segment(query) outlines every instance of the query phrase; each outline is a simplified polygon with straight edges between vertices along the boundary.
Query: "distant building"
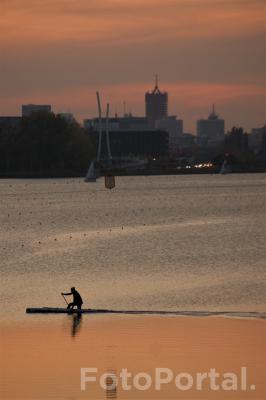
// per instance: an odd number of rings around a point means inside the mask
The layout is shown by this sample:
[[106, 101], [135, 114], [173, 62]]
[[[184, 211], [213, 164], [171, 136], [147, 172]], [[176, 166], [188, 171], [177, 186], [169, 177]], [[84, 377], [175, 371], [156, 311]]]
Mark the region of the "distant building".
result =
[[73, 114], [71, 113], [59, 113], [58, 115], [64, 119], [65, 121], [69, 122], [69, 123], [74, 121], [75, 120]]
[[[120, 117], [109, 118], [108, 125], [109, 126], [111, 150], [113, 157], [126, 157], [128, 156], [152, 158], [167, 155], [169, 151], [169, 134], [164, 128], [152, 129], [146, 117], [135, 117], [130, 113]], [[95, 118], [84, 120], [84, 127], [97, 144], [99, 128], [99, 117]], [[107, 155], [106, 142], [106, 138], [105, 134], [106, 130], [106, 119], [102, 117], [102, 129], [103, 133], [102, 146], [103, 155]]]
[[151, 92], [147, 92], [145, 95], [146, 117], [149, 122], [150, 126], [153, 127], [155, 126], [155, 121], [157, 121], [165, 119], [168, 117], [168, 93], [166, 92], [161, 92], [159, 89], [157, 76], [156, 78], [155, 87], [153, 91]]
[[194, 155], [195, 149], [195, 138], [196, 138], [193, 134], [189, 133], [184, 133], [181, 135], [176, 137], [174, 142], [171, 148], [170, 147], [171, 156], [173, 156], [177, 158], [184, 157], [192, 159]]
[[155, 157], [166, 156], [168, 153], [168, 146], [169, 148], [168, 139], [169, 141], [167, 132], [159, 130], [153, 130], [141, 130], [133, 131], [135, 130], [114, 131], [110, 133], [110, 137], [111, 149], [113, 156], [117, 156], [120, 157], [130, 155], [138, 156], [143, 157]]
[[149, 129], [149, 126], [148, 121], [146, 117], [138, 117], [134, 116], [130, 113], [128, 114], [124, 114], [124, 117], [119, 119], [119, 125], [120, 129], [125, 129], [140, 130], [144, 130]]
[[208, 118], [209, 119], [202, 119], [197, 121], [197, 137], [199, 142], [204, 141], [204, 142], [217, 141], [222, 141], [224, 140], [225, 128], [225, 124], [224, 120], [219, 118], [219, 116], [215, 113], [215, 109], [213, 105], [213, 109], [211, 113]]
[[262, 126], [264, 127], [258, 128], [253, 128], [248, 136], [248, 143], [250, 148], [256, 153], [257, 153], [261, 150], [262, 146], [263, 138], [265, 134], [266, 136], [266, 125]]
[[[86, 130], [91, 131], [98, 131], [99, 129], [99, 118], [89, 118], [91, 119], [86, 119], [83, 121], [83, 125]], [[118, 118], [109, 118], [109, 131], [116, 130], [118, 130], [120, 127]], [[103, 129], [105, 129], [106, 123], [106, 119], [104, 118], [102, 118], [102, 125]]]
[[[147, 118], [143, 117], [136, 117], [131, 114], [126, 114], [122, 117], [109, 118], [109, 131], [125, 130], [143, 130], [150, 129], [148, 123]], [[84, 120], [84, 127], [85, 129], [94, 130], [98, 130], [99, 128], [99, 118], [94, 118], [92, 119], [88, 119]], [[106, 122], [105, 118], [102, 118], [102, 124], [104, 130], [105, 128]]]
[[32, 113], [37, 112], [46, 112], [50, 113], [51, 111], [51, 105], [39, 105], [30, 104], [26, 105], [22, 105], [22, 116], [25, 117], [30, 116]]
[[0, 127], [11, 128], [15, 128], [19, 126], [21, 122], [21, 117], [17, 116], [1, 116], [0, 119]]
[[188, 147], [190, 148], [194, 146], [195, 144], [195, 137], [193, 134], [189, 133], [184, 133], [177, 138], [176, 137], [175, 145], [177, 145], [179, 149], [188, 148]]
[[[126, 157], [131, 156], [145, 158], [156, 158], [162, 156], [167, 156], [169, 152], [168, 133], [161, 130], [145, 129], [145, 130], [122, 129], [110, 130], [110, 144], [112, 156], [116, 158]], [[102, 154], [103, 158], [107, 156], [106, 141], [105, 135], [103, 133], [102, 142]], [[99, 136], [98, 131], [93, 130], [93, 131], [88, 130], [88, 133], [97, 144]]]
[[168, 132], [169, 136], [169, 151], [173, 150], [177, 143], [179, 138], [183, 135], [183, 120], [179, 119], [178, 120], [176, 116], [170, 116], [166, 118], [161, 120], [155, 121], [155, 128], [158, 129]]

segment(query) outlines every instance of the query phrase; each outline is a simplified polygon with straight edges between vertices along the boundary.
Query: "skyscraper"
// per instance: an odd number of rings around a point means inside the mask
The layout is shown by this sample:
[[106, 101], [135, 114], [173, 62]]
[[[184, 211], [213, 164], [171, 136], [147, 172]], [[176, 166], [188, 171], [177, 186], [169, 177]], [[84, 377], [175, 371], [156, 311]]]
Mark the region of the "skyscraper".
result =
[[158, 78], [156, 75], [155, 87], [153, 91], [152, 92], [148, 92], [145, 94], [146, 116], [151, 126], [154, 127], [156, 121], [164, 119], [168, 117], [168, 93], [166, 92], [162, 92], [159, 90], [158, 83]]
[[224, 128], [225, 123], [223, 119], [219, 118], [219, 117], [215, 112], [215, 108], [213, 104], [213, 108], [211, 113], [208, 118], [209, 119], [202, 119], [197, 121], [197, 135], [199, 139], [222, 141], [224, 138], [224, 132], [225, 126]]

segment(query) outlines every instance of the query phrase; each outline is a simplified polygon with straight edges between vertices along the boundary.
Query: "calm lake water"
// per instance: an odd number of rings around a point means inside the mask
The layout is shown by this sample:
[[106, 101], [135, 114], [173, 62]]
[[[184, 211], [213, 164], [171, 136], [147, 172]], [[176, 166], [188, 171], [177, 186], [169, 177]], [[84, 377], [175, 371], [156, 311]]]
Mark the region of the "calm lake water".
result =
[[116, 181], [116, 188], [111, 191], [105, 189], [103, 180], [89, 184], [80, 179], [26, 180], [0, 180], [0, 236], [2, 305], [0, 309], [0, 319], [25, 320], [25, 308], [47, 306], [64, 307], [65, 303], [60, 293], [75, 285], [83, 297], [85, 307], [114, 309], [151, 310], [216, 310], [265, 311], [266, 297], [266, 174], [240, 175], [223, 175], [139, 177], [119, 177]]
[[[25, 313], [26, 307], [65, 307], [65, 302], [60, 293], [74, 286], [81, 292], [85, 307], [123, 310], [202, 311], [221, 311], [264, 312], [266, 302], [266, 245], [266, 174], [219, 176], [221, 175], [150, 177], [117, 177], [117, 187], [111, 191], [106, 190], [102, 179], [94, 184], [86, 184], [80, 179], [30, 180], [0, 180], [0, 244], [1, 296], [0, 319], [0, 398], [4, 400], [37, 400], [119, 399], [262, 400], [265, 396], [265, 320], [261, 318], [210, 318], [112, 315], [30, 315]], [[257, 387], [255, 391], [212, 392], [206, 387], [201, 391], [177, 392], [173, 384], [158, 392], [152, 388], [148, 391], [102, 390], [97, 383], [85, 392], [80, 391], [80, 368], [98, 368], [100, 373], [119, 374], [123, 367], [134, 373], [147, 372], [153, 376], [156, 367], [167, 367], [176, 372], [199, 373], [214, 367], [219, 371], [232, 371], [238, 375], [242, 366], [248, 367], [248, 382]]]

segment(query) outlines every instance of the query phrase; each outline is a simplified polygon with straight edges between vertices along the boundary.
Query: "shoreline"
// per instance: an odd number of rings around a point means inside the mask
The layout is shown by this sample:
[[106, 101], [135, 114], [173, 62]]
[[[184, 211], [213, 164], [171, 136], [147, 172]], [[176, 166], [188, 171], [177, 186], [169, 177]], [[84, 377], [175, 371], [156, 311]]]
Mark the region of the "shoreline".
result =
[[[180, 170], [174, 169], [150, 169], [128, 171], [122, 170], [114, 170], [114, 176], [126, 176], [130, 177], [135, 176], [169, 176], [200, 175], [225, 175], [220, 173], [220, 167], [216, 167], [203, 169], [195, 168], [185, 168]], [[74, 173], [70, 171], [64, 172], [58, 172], [54, 171], [50, 172], [25, 172], [17, 173], [18, 172], [11, 173], [0, 173], [0, 179], [4, 180], [7, 179], [71, 179], [75, 178], [85, 179], [86, 171], [83, 173]], [[227, 175], [244, 174], [261, 174], [266, 173], [266, 167], [264, 168], [249, 168], [247, 169], [237, 168], [228, 174]], [[104, 170], [99, 178], [105, 177]]]

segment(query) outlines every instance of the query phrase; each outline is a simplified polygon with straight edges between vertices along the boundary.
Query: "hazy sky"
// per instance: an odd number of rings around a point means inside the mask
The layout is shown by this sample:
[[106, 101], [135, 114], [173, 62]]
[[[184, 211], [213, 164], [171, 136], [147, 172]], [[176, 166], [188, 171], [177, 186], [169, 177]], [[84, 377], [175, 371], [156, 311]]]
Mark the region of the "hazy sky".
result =
[[51, 103], [55, 112], [70, 111], [80, 120], [96, 114], [96, 102], [95, 91], [100, 90], [104, 101], [110, 101], [112, 113], [123, 114], [123, 100], [127, 105], [127, 110], [138, 115], [144, 115], [144, 93], [154, 87], [154, 74], [159, 73], [160, 89], [169, 91], [169, 111], [183, 119], [185, 132], [195, 132], [196, 119], [208, 116], [212, 103], [216, 104], [217, 111], [226, 121], [227, 129], [236, 124], [248, 129], [266, 124], [266, 35], [265, 31], [266, 11], [266, 0], [0, 0], [0, 115], [19, 115], [21, 103]]

